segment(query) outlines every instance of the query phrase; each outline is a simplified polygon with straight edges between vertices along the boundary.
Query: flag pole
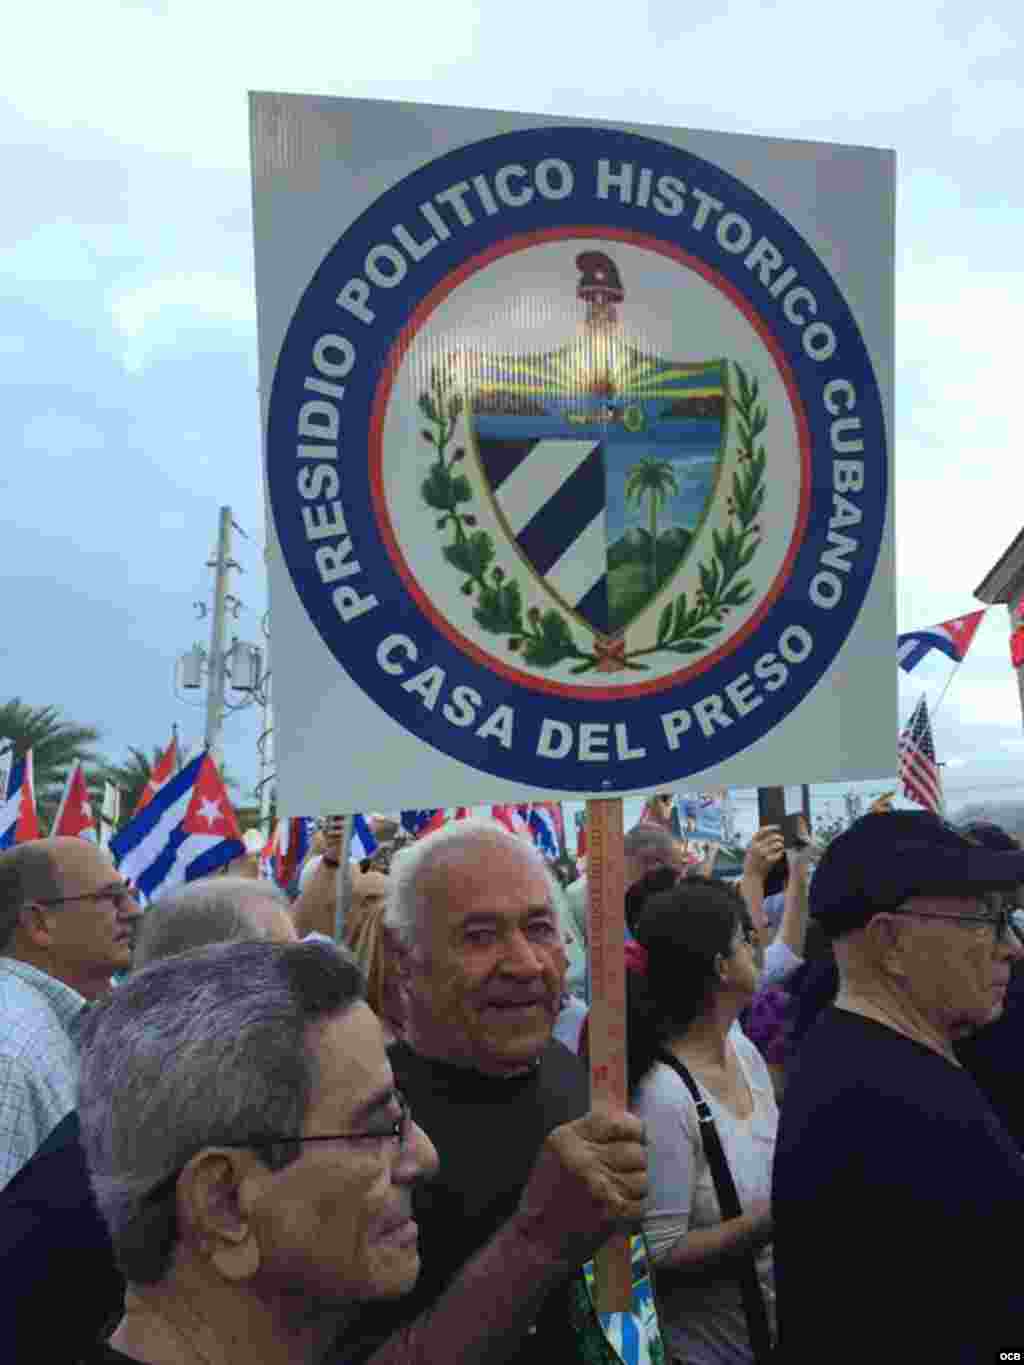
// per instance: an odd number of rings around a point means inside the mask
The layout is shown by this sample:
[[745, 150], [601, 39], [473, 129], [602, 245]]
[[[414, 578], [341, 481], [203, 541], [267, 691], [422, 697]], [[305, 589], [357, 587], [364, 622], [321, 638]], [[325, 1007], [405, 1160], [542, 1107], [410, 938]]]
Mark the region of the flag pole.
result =
[[[956, 662], [947, 679], [931, 712], [930, 721], [932, 728], [932, 741], [934, 745], [934, 722], [940, 707], [947, 693], [952, 682], [963, 662], [963, 657]], [[939, 782], [940, 800], [940, 813], [944, 819], [947, 812], [947, 804], [941, 770], [942, 766], [938, 761], [936, 756], [936, 768]]]
[[960, 659], [954, 665], [931, 712], [931, 717], [933, 722], [954, 678], [962, 665], [964, 659]]
[[71, 766], [68, 772], [57, 811], [51, 823], [50, 838], [54, 837], [60, 825], [68, 802], [74, 776], [80, 760], [76, 760]]

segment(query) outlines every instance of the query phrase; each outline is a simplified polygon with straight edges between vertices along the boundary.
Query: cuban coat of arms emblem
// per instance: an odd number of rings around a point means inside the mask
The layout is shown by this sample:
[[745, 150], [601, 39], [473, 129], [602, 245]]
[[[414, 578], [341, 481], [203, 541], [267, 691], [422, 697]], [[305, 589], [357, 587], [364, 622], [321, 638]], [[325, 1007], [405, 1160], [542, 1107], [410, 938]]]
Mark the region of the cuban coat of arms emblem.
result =
[[[509, 654], [541, 672], [568, 662], [571, 676], [647, 673], [656, 654], [678, 667], [713, 646], [731, 612], [743, 607], [755, 593], [746, 571], [760, 547], [767, 456], [762, 436], [768, 420], [757, 377], [727, 358], [669, 357], [639, 343], [620, 320], [627, 293], [618, 264], [609, 252], [590, 249], [575, 253], [576, 297], [584, 313], [575, 333], [557, 348], [535, 353], [460, 347], [437, 355], [418, 397], [423, 437], [434, 449], [419, 492], [436, 519], [447, 564], [463, 576], [462, 592], [474, 600], [473, 621], [486, 633], [502, 637]], [[697, 549], [706, 520], [718, 509], [708, 547]], [[494, 531], [482, 528], [478, 493], [484, 499]], [[630, 628], [646, 613], [652, 625], [638, 637]]]

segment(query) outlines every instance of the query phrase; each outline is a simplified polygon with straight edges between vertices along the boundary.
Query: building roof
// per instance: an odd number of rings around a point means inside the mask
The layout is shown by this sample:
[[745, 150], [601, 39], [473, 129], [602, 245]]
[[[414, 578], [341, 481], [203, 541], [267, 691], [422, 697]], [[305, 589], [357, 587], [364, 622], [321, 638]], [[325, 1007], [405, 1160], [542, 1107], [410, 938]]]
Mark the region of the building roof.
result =
[[1010, 603], [1024, 587], [1024, 527], [974, 591], [975, 598], [987, 604]]

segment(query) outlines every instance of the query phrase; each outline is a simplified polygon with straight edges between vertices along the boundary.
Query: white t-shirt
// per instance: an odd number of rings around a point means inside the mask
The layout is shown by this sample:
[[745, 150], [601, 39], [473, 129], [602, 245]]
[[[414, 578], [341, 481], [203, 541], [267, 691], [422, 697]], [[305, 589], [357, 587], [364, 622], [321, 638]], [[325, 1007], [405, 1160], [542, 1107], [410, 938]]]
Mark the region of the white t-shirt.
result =
[[[633, 1108], [646, 1124], [649, 1165], [649, 1191], [644, 1228], [655, 1266], [688, 1231], [718, 1225], [722, 1220], [712, 1176], [704, 1154], [694, 1102], [677, 1073], [657, 1062], [638, 1087]], [[746, 1365], [752, 1358], [738, 1282], [727, 1278], [709, 1285], [687, 1286], [664, 1279], [658, 1289], [664, 1339], [671, 1350], [691, 1365]], [[697, 1082], [710, 1107], [743, 1210], [757, 1200], [770, 1199], [778, 1113], [769, 1071], [756, 1048], [735, 1025], [729, 1036], [754, 1100], [750, 1117], [740, 1120]], [[758, 1258], [758, 1269], [770, 1316], [774, 1322], [774, 1293], [771, 1248], [766, 1246]]]

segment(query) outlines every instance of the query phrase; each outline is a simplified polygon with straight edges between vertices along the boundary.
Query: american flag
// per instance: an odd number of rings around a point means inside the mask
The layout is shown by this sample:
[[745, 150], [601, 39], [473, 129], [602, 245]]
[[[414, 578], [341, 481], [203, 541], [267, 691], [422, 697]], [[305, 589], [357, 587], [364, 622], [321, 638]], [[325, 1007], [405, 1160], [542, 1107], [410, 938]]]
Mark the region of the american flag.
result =
[[942, 790], [926, 702], [923, 696], [914, 709], [900, 737], [898, 749], [899, 772], [905, 796], [910, 800], [936, 813], [941, 813]]

